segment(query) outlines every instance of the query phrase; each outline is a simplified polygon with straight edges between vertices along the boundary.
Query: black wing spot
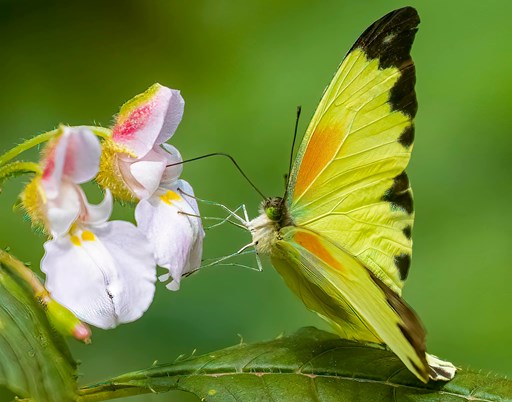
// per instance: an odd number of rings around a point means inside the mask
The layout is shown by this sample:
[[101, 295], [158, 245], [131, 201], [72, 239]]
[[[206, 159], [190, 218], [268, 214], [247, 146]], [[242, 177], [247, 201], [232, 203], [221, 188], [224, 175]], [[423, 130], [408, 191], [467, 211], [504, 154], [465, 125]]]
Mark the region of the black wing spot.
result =
[[408, 275], [411, 263], [411, 257], [408, 253], [403, 253], [394, 257], [394, 263], [398, 270], [400, 275], [400, 279], [403, 281], [406, 280]]
[[410, 240], [412, 237], [412, 227], [409, 225], [402, 230], [402, 231], [405, 237]]
[[416, 115], [418, 107], [414, 86], [416, 81], [414, 64], [410, 58], [406, 65], [401, 68], [401, 74], [395, 85], [391, 88], [389, 102], [393, 111], [399, 111], [412, 118]]
[[408, 148], [413, 144], [415, 131], [414, 125], [411, 124], [411, 125], [405, 128], [398, 139], [399, 143], [406, 148]]
[[410, 214], [413, 212], [413, 203], [412, 194], [410, 190], [410, 186], [408, 178], [405, 172], [402, 172], [401, 174], [395, 177], [392, 186], [387, 190], [382, 198], [383, 201], [386, 201], [391, 203], [392, 208], [395, 208], [404, 210]]

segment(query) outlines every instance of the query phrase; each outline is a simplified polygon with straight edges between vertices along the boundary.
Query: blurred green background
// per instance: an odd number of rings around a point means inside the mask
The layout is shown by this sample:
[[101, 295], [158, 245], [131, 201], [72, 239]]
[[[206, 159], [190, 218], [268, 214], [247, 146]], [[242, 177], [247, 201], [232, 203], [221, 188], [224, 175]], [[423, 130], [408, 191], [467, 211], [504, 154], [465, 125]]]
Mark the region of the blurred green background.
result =
[[[53, 128], [59, 123], [109, 125], [121, 104], [156, 81], [181, 90], [186, 102], [185, 117], [172, 141], [186, 158], [216, 151], [231, 152], [266, 195], [281, 195], [288, 161], [296, 106], [303, 105], [302, 133], [320, 97], [345, 52], [368, 25], [392, 9], [408, 4], [417, 7], [423, 21], [412, 52], [417, 66], [419, 108], [414, 156], [408, 170], [413, 184], [417, 214], [413, 264], [404, 296], [426, 323], [429, 351], [466, 367], [512, 375], [512, 289], [512, 190], [512, 70], [511, 22], [512, 2], [500, 0], [482, 2], [452, 1], [286, 1], [96, 1], [80, 2], [0, 1], [0, 151], [6, 150], [22, 139]], [[203, 353], [237, 343], [264, 340], [309, 324], [326, 327], [293, 296], [268, 263], [262, 273], [236, 267], [212, 267], [184, 281], [181, 291], [173, 293], [158, 285], [156, 300], [141, 320], [110, 331], [95, 330], [91, 347], [70, 342], [75, 356], [79, 360], [82, 385], [159, 362], [171, 362], [181, 353]], [[244, 202], [255, 217], [260, 199], [226, 160], [212, 159], [186, 165], [183, 177], [192, 183], [198, 196], [234, 207]], [[9, 183], [1, 194], [0, 247], [10, 246], [16, 256], [37, 266], [42, 254], [43, 238], [36, 236], [20, 214], [11, 211], [25, 179]], [[207, 232], [205, 259], [232, 253], [250, 240], [249, 235], [230, 226]], [[164, 401], [170, 395], [130, 397], [132, 401]], [[116, 206], [115, 217], [132, 219], [133, 210]], [[204, 214], [218, 216], [221, 212], [205, 207]]]

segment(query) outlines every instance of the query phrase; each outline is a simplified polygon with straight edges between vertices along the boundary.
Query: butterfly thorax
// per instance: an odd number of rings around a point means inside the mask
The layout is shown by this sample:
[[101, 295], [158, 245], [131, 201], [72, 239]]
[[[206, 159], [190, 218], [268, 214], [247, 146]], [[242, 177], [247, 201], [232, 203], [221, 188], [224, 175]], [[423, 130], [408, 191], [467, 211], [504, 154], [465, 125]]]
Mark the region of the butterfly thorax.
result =
[[257, 252], [263, 254], [272, 254], [272, 247], [279, 238], [279, 232], [281, 228], [293, 225], [293, 222], [290, 216], [286, 205], [283, 198], [277, 197], [272, 197], [263, 201], [260, 207], [260, 215], [256, 218], [249, 222], [248, 227], [252, 235]]

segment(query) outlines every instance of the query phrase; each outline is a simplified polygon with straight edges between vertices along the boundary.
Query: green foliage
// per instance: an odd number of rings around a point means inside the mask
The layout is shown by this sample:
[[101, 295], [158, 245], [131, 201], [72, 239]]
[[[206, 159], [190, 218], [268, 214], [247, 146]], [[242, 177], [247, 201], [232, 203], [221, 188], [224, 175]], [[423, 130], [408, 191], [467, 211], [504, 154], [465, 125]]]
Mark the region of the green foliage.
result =
[[64, 402], [76, 400], [76, 393], [75, 364], [65, 343], [63, 338], [52, 329], [41, 307], [26, 287], [6, 268], [0, 265], [0, 383], [6, 386], [21, 397], [29, 397], [39, 402], [51, 402], [55, 401]]
[[206, 401], [382, 401], [388, 400], [399, 401], [460, 401], [464, 400], [499, 401], [512, 398], [512, 381], [502, 377], [461, 370], [451, 382], [423, 384], [414, 377], [394, 354], [379, 345], [358, 343], [341, 339], [335, 335], [312, 327], [307, 327], [290, 336], [251, 345], [242, 344], [201, 356], [193, 356], [176, 362], [122, 375], [109, 381], [86, 387], [81, 390], [80, 402], [105, 400], [118, 397], [151, 392], [164, 392], [172, 390], [181, 390], [191, 392]]

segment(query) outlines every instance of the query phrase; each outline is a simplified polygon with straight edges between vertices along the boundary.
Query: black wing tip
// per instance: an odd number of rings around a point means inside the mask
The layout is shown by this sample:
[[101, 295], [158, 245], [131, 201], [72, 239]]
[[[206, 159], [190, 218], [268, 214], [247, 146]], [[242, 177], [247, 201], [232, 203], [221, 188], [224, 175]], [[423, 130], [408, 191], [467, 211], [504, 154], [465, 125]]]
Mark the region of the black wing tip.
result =
[[361, 49], [370, 61], [378, 58], [380, 70], [393, 67], [402, 71], [399, 79], [391, 90], [389, 102], [393, 110], [400, 111], [412, 118], [417, 114], [417, 101], [414, 91], [415, 79], [415, 68], [410, 53], [420, 21], [419, 15], [415, 8], [409, 6], [392, 11], [376, 21], [365, 30], [353, 45], [350, 51]]
[[418, 13], [413, 7], [405, 7], [393, 11], [387, 14], [368, 27], [360, 36], [354, 44], [351, 49], [360, 48], [364, 51], [370, 59], [378, 58], [383, 59], [381, 63], [393, 65], [393, 60], [388, 60], [385, 54], [396, 53], [397, 48], [400, 50], [399, 54], [406, 58], [411, 48], [420, 20]]

